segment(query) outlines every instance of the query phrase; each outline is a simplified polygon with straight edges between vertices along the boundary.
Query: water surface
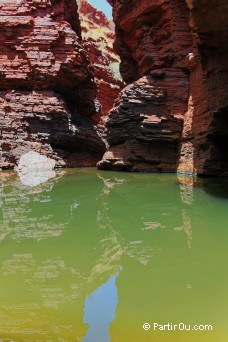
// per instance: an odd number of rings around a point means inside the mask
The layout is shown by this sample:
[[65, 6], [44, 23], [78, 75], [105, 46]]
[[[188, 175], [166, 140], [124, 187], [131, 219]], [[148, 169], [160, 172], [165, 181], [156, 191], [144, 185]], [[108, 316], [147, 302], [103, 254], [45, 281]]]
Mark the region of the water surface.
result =
[[[1, 172], [0, 201], [1, 205], [0, 218], [0, 341], [25, 341], [142, 342], [146, 341], [173, 342], [228, 342], [228, 248], [228, 181], [216, 179], [200, 180], [172, 175], [102, 172], [92, 169], [79, 169], [56, 172], [47, 182], [22, 181], [14, 172]], [[154, 321], [160, 324], [179, 323], [203, 325], [208, 324], [213, 326], [213, 331], [169, 331], [153, 330]], [[146, 321], [152, 326], [147, 332], [142, 327]]]

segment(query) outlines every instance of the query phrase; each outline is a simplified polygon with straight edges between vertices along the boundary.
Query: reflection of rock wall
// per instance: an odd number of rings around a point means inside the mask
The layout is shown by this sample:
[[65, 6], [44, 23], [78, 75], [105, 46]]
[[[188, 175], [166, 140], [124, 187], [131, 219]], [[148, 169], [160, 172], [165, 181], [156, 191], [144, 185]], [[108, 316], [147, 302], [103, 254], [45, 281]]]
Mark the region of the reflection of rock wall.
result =
[[[153, 234], [158, 230], [162, 231], [167, 234], [174, 232], [183, 231], [187, 236], [187, 244], [191, 239], [191, 227], [187, 228], [186, 221], [181, 209], [184, 204], [183, 191], [177, 187], [174, 189], [169, 177], [165, 178], [157, 175], [151, 179], [143, 174], [125, 174], [121, 173], [116, 176], [101, 174], [97, 173], [103, 181], [105, 186], [99, 199], [102, 206], [99, 215], [100, 219], [99, 223], [102, 229], [106, 229], [111, 230], [109, 246], [107, 250], [115, 252], [113, 256], [109, 256], [109, 264], [117, 257], [122, 259], [126, 255], [143, 265], [147, 265], [157, 256], [163, 253], [163, 246], [153, 242]], [[159, 191], [159, 197], [151, 199], [151, 194], [157, 194]], [[143, 188], [140, 190], [140, 179], [143, 183]], [[126, 196], [126, 194], [132, 194], [132, 196]], [[134, 207], [134, 212], [130, 209]]]
[[[81, 318], [83, 310], [83, 296], [79, 298], [83, 291], [83, 287], [85, 282], [82, 275], [77, 269], [65, 264], [65, 261], [58, 257], [40, 260], [34, 253], [30, 254], [19, 254], [13, 254], [10, 259], [4, 261], [1, 266], [1, 282], [8, 285], [8, 293], [4, 295], [4, 300], [1, 300], [0, 311], [0, 324], [1, 338], [9, 338], [15, 340], [24, 340], [28, 341], [41, 340], [52, 340], [56, 341], [61, 338], [65, 341], [69, 342], [74, 338], [81, 338], [85, 333], [85, 327]], [[16, 295], [12, 292], [16, 291], [12, 285], [13, 279], [20, 279], [20, 273], [23, 274], [24, 283], [20, 281], [17, 282], [17, 291], [20, 291], [20, 300], [12, 304], [12, 299]], [[67, 311], [71, 316], [66, 323]], [[29, 301], [24, 296], [32, 297]], [[76, 311], [74, 308], [75, 303], [77, 307]], [[65, 279], [69, 281], [64, 284]], [[8, 318], [13, 316], [13, 320]], [[61, 307], [61, 313], [58, 311]], [[81, 311], [79, 316], [78, 310]]]
[[[55, 213], [57, 209], [53, 203], [52, 200], [51, 192], [56, 182], [63, 176], [64, 172], [57, 172], [56, 178], [50, 180], [46, 183], [32, 188], [22, 185], [15, 173], [11, 172], [10, 173], [2, 172], [1, 175], [0, 196], [2, 216], [0, 222], [0, 240], [4, 240], [8, 234], [13, 239], [19, 241], [26, 239], [30, 239], [41, 240], [50, 237], [60, 236], [64, 230], [66, 224], [70, 218], [70, 212], [71, 208], [67, 208], [68, 212], [68, 217], [66, 221], [59, 217], [57, 222], [55, 222]], [[32, 210], [33, 205], [37, 210]], [[6, 191], [9, 186], [10, 192]], [[74, 203], [72, 201], [72, 208], [74, 207]]]
[[188, 176], [190, 177], [183, 176], [179, 176], [178, 179], [180, 188], [180, 192], [182, 203], [182, 208], [183, 226], [178, 229], [179, 230], [184, 232], [187, 236], [187, 240], [188, 248], [191, 249], [192, 245], [192, 238], [193, 240], [192, 232], [191, 211], [191, 206], [193, 202], [193, 189], [194, 183], [196, 180], [195, 178]]
[[126, 273], [135, 278], [135, 267], [150, 270], [156, 261], [166, 257], [166, 250], [173, 250], [173, 239], [177, 241], [181, 251], [186, 251], [185, 235], [174, 230], [179, 227], [186, 227], [182, 216], [181, 203], [180, 189], [173, 176], [166, 175], [162, 177], [158, 175], [132, 174], [120, 173], [116, 174], [99, 172], [89, 169], [79, 170], [68, 170], [61, 178], [61, 173], [47, 182], [33, 188], [21, 184], [15, 173], [3, 171], [0, 196], [2, 212], [0, 224], [1, 237], [0, 242], [1, 253], [0, 258], [0, 282], [1, 286], [0, 299], [0, 324], [1, 338], [19, 340], [27, 339], [29, 341], [61, 338], [70, 342], [77, 338], [82, 338], [86, 333], [86, 327], [83, 323], [83, 309], [85, 298], [104, 283], [113, 275], [119, 272], [120, 267], [125, 263], [118, 279], [117, 286], [127, 263]]
[[[86, 207], [91, 204], [89, 199], [85, 198], [83, 188], [78, 192], [78, 185], [72, 190], [72, 183], [68, 184], [67, 179], [61, 178], [62, 173], [56, 172], [57, 176], [46, 183], [32, 188], [22, 185], [15, 173], [2, 171], [1, 176], [0, 199], [1, 203], [0, 238], [1, 247], [0, 268], [0, 280], [1, 286], [0, 303], [0, 339], [7, 340], [7, 339], [32, 341], [37, 340], [51, 340], [56, 341], [60, 339], [66, 341], [81, 340], [86, 332], [86, 327], [83, 323], [83, 309], [85, 296], [101, 284], [101, 274], [92, 271], [96, 268], [96, 261], [100, 256], [100, 252], [94, 257], [93, 252], [95, 246], [85, 242], [82, 244], [84, 253], [81, 253], [80, 246], [76, 247], [78, 242], [77, 234], [69, 234], [69, 227], [81, 232], [76, 213], [79, 204]], [[101, 182], [95, 186], [96, 191], [92, 190], [91, 203], [95, 202], [95, 198], [102, 188]], [[102, 275], [108, 279], [113, 270], [104, 268]], [[91, 205], [91, 213], [95, 225], [96, 211], [96, 205], [93, 210]], [[68, 194], [68, 199], [64, 198], [63, 185]], [[85, 261], [82, 255], [86, 255], [90, 258]], [[84, 217], [83, 207], [82, 216]]]
[[[56, 178], [33, 188], [23, 185], [15, 173], [3, 171], [1, 175], [0, 197], [1, 207], [0, 234], [1, 253], [0, 262], [0, 280], [1, 286], [0, 303], [0, 339], [26, 340], [31, 342], [35, 340], [57, 340], [61, 338], [65, 341], [81, 340], [86, 333], [86, 327], [83, 323], [83, 307], [86, 296], [97, 288], [119, 269], [121, 254], [118, 242], [113, 239], [115, 232], [110, 232], [109, 226], [102, 230], [99, 221], [99, 214], [101, 207], [99, 197], [103, 190], [103, 184], [93, 171], [80, 171], [72, 176], [70, 171], [66, 172], [66, 178], [63, 174], [56, 171]], [[91, 212], [88, 216], [88, 207]]]

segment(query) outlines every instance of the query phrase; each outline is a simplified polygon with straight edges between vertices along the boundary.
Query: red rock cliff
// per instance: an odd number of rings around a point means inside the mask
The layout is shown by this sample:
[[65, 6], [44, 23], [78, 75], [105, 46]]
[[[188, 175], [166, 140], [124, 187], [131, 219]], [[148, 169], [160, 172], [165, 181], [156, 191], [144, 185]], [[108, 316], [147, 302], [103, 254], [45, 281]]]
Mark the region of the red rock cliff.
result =
[[98, 90], [97, 99], [101, 106], [101, 110], [97, 112], [95, 119], [98, 122], [101, 116], [105, 117], [113, 106], [114, 102], [124, 85], [119, 70], [120, 58], [114, 50], [113, 47], [115, 35], [114, 26], [113, 22], [106, 17], [103, 13], [92, 6], [85, 0], [81, 0], [79, 8], [81, 26], [82, 28], [82, 35], [84, 46], [88, 54], [94, 70], [95, 80]]
[[107, 124], [107, 137], [110, 147], [98, 167], [108, 169], [175, 171], [202, 174], [228, 174], [228, 156], [226, 147], [228, 140], [228, 124], [227, 71], [228, 67], [227, 44], [228, 39], [227, 1], [203, 0], [169, 0], [144, 0], [140, 1], [132, 0], [108, 0], [113, 6], [114, 20], [116, 27], [116, 46], [121, 58], [121, 72], [125, 81], [130, 84], [124, 89], [110, 114]]
[[90, 65], [80, 41], [81, 35], [76, 2], [72, 0], [9, 0], [0, 2], [0, 42], [1, 46], [0, 61], [0, 130], [1, 151], [0, 167], [7, 168], [15, 166], [23, 153], [33, 150], [52, 157], [57, 160], [57, 166], [94, 165], [101, 157], [104, 151], [104, 145], [90, 119], [96, 111], [95, 106], [96, 89]]
[[196, 52], [191, 31], [188, 23], [189, 13], [186, 3], [181, 0], [172, 1], [158, 0], [146, 0], [142, 1], [132, 0], [122, 1], [112, 0], [114, 19], [116, 26], [116, 46], [121, 58], [121, 72], [125, 81], [129, 83], [128, 87], [124, 89], [110, 114], [107, 124], [107, 139], [111, 147], [98, 166], [107, 169], [176, 171], [177, 156], [182, 129], [184, 115], [187, 110], [189, 83], [188, 71], [190, 66], [190, 56]]

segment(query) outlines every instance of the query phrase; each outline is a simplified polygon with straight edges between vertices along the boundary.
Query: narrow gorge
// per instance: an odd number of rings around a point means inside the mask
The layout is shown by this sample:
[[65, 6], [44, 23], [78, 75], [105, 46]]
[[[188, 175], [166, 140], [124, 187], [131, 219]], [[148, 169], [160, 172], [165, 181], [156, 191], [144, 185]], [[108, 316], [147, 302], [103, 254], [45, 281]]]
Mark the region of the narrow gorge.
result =
[[228, 98], [227, 94], [228, 54], [228, 0], [0, 0], [0, 265], [0, 342], [228, 342], [228, 256], [227, 252], [228, 238]]
[[[228, 104], [227, 89], [228, 51], [227, 2], [223, 0], [219, 2], [202, 0], [141, 0], [108, 0], [113, 8], [113, 23], [85, 0], [69, 0], [12, 0], [8, 1], [0, 0], [0, 37], [2, 49], [0, 55], [0, 156], [0, 167], [5, 170], [17, 166], [22, 155], [30, 151], [37, 152], [55, 160], [57, 167], [98, 166], [99, 170], [173, 172], [198, 175], [228, 175], [228, 156], [226, 146], [228, 139], [227, 112]], [[119, 61], [121, 77], [118, 69]]]

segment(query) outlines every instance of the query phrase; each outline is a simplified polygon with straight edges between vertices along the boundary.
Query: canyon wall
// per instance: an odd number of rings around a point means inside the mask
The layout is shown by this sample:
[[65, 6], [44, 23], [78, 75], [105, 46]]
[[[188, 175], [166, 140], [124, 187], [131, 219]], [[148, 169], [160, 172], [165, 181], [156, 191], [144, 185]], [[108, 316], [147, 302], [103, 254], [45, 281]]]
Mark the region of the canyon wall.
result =
[[145, 0], [141, 1], [131, 0], [124, 1], [116, 0], [108, 0], [113, 7], [114, 21], [116, 25], [116, 39], [115, 46], [121, 58], [120, 70], [124, 80], [129, 84], [121, 93], [110, 113], [106, 128], [106, 133], [109, 147], [98, 167], [103, 169], [124, 170], [130, 170], [176, 171], [193, 174], [228, 174], [228, 156], [225, 146], [228, 140], [227, 91], [225, 81], [227, 77], [227, 5], [225, 0], [220, 2], [203, 0], [198, 1], [190, 0], [186, 1], [180, 0]]
[[112, 1], [114, 21], [116, 25], [116, 48], [121, 58], [120, 70], [125, 81], [129, 84], [122, 92], [109, 116], [107, 124], [107, 139], [110, 147], [99, 164], [99, 168], [134, 171], [143, 170], [166, 171], [175, 171], [176, 167], [178, 150], [181, 137], [184, 114], [187, 110], [189, 86], [189, 69], [192, 63], [191, 58], [196, 49], [188, 22], [189, 18], [189, 10], [183, 0], [169, 1], [162, 0], [144, 1], [129, 0], [124, 2], [118, 0]]
[[[81, 22], [83, 45], [87, 52], [92, 65], [95, 78], [95, 82], [97, 87], [97, 102], [98, 110], [93, 118], [102, 127], [104, 124], [104, 120], [110, 110], [113, 106], [115, 100], [124, 86], [119, 70], [120, 59], [118, 55], [114, 50], [113, 45], [115, 36], [114, 23], [106, 17], [103, 13], [94, 7], [85, 0], [80, 0], [79, 4], [80, 24]], [[100, 111], [99, 109], [100, 104]]]
[[228, 85], [227, 81], [228, 77], [228, 9], [226, 0], [217, 1], [197, 0], [187, 0], [190, 11], [190, 19], [189, 24], [198, 48], [198, 52], [195, 58], [195, 62], [190, 71], [190, 81], [188, 110], [185, 115], [178, 169], [179, 172], [214, 175], [228, 175], [228, 153], [226, 148], [228, 141]]
[[[115, 53], [112, 47], [114, 36], [112, 24], [101, 12], [96, 10], [84, 0], [80, 0], [80, 21], [76, 0], [0, 0], [0, 168], [14, 168], [20, 157], [31, 150], [55, 159], [57, 167], [94, 166], [99, 161], [98, 168], [111, 170], [173, 172], [195, 174], [228, 175], [228, 153], [226, 147], [228, 140], [228, 105], [227, 90], [228, 50], [227, 45], [228, 37], [227, 5], [226, 1], [193, 0], [108, 0], [112, 6], [115, 25]], [[96, 127], [104, 130], [109, 147], [105, 154], [105, 145]], [[123, 83], [118, 72], [119, 56], [121, 60], [120, 72], [127, 85], [122, 91]], [[109, 111], [116, 97], [113, 108]]]
[[31, 150], [50, 156], [57, 161], [57, 166], [93, 166], [102, 156], [105, 149], [104, 144], [98, 134], [92, 121], [96, 111], [96, 88], [93, 78], [92, 70], [85, 51], [81, 43], [81, 31], [76, 2], [72, 0], [35, 0], [0, 0], [0, 41], [1, 45], [0, 62], [0, 133], [1, 149], [0, 168], [11, 168], [17, 165], [21, 155]]

